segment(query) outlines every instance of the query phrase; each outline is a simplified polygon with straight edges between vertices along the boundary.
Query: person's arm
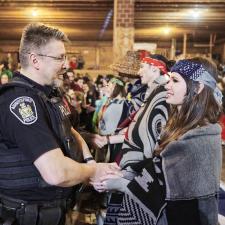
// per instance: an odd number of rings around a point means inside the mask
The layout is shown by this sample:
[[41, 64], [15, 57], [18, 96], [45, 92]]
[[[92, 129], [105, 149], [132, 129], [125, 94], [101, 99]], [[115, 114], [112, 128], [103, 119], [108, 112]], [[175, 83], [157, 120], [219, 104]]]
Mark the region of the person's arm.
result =
[[109, 191], [119, 191], [125, 193], [126, 193], [127, 189], [127, 186], [129, 183], [131, 181], [123, 177], [122, 173], [120, 174], [109, 174], [101, 177], [98, 182], [91, 182], [96, 191], [100, 192]]
[[116, 173], [119, 171], [119, 167], [115, 163], [113, 164], [99, 163], [81, 164], [63, 155], [62, 150], [58, 148], [47, 152], [43, 154], [38, 158], [34, 162], [34, 164], [40, 173], [42, 177], [45, 181], [51, 185], [59, 186], [64, 187], [69, 187], [86, 181], [90, 179], [95, 180], [99, 179], [103, 175], [110, 173]]
[[[88, 158], [90, 159], [92, 157], [92, 155], [85, 141], [81, 135], [73, 128], [71, 128], [71, 131], [77, 142], [77, 144], [79, 147], [78, 146], [79, 150], [81, 150], [83, 152], [83, 156], [84, 160]], [[94, 161], [94, 160], [95, 159], [91, 160]], [[90, 160], [88, 161], [91, 162]]]
[[115, 135], [111, 135], [101, 136], [102, 138], [101, 142], [102, 146], [109, 144], [114, 144], [123, 143], [124, 141], [125, 135], [123, 134], [117, 134]]
[[80, 134], [85, 141], [87, 143], [92, 146], [92, 147], [96, 149], [104, 147], [104, 145], [108, 144], [106, 143], [105, 142], [105, 137], [98, 134], [96, 134], [85, 132], [81, 132]]
[[83, 134], [82, 132], [82, 137], [94, 146], [98, 146], [96, 147], [101, 148], [104, 146], [108, 144], [115, 144], [122, 143], [124, 142], [125, 134], [121, 134], [111, 135], [102, 136], [98, 134]]
[[110, 144], [114, 144], [123, 143], [124, 141], [125, 135], [123, 134], [119, 134], [115, 135], [112, 135], [106, 136], [107, 143]]

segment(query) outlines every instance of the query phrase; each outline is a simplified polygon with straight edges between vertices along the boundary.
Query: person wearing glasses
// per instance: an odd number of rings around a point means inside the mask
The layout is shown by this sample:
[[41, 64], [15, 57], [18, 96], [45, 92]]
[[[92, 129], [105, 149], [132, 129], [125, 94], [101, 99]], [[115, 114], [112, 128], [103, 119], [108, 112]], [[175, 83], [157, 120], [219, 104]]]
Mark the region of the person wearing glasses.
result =
[[[21, 39], [19, 52], [21, 67], [21, 71], [16, 73], [11, 83], [2, 86], [0, 90], [0, 168], [0, 224], [33, 225], [37, 224], [60, 225], [65, 224], [65, 214], [69, 207], [78, 183], [94, 180], [104, 174], [111, 173], [119, 173], [119, 168], [114, 164], [95, 163], [85, 142], [75, 130], [71, 128], [71, 124], [68, 118], [70, 114], [64, 102], [62, 102], [60, 93], [52, 87], [55, 78], [59, 75], [64, 73], [67, 68], [67, 61], [64, 43], [68, 42], [66, 35], [59, 30], [42, 24], [34, 23], [25, 27]], [[84, 163], [78, 163], [82, 159]]]

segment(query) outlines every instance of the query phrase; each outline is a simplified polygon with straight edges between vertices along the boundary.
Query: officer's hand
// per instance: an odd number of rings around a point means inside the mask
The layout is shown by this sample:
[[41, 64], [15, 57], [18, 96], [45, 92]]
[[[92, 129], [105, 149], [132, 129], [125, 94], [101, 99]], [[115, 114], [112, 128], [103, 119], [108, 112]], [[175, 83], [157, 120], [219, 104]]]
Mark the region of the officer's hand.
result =
[[120, 167], [115, 163], [97, 163], [96, 166], [96, 171], [93, 177], [91, 177], [90, 181], [93, 182], [98, 182], [101, 178], [102, 177], [106, 175], [110, 174], [114, 175], [113, 174], [117, 175], [121, 174], [122, 177], [122, 174], [120, 170]]

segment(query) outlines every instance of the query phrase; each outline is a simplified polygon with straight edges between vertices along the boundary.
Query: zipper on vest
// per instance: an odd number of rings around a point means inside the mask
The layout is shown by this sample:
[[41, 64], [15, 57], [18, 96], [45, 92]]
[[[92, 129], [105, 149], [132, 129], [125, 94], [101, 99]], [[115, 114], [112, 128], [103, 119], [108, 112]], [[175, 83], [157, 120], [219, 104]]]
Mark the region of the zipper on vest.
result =
[[70, 152], [71, 150], [70, 142], [70, 138], [68, 137], [64, 138], [66, 139], [66, 143], [68, 151]]

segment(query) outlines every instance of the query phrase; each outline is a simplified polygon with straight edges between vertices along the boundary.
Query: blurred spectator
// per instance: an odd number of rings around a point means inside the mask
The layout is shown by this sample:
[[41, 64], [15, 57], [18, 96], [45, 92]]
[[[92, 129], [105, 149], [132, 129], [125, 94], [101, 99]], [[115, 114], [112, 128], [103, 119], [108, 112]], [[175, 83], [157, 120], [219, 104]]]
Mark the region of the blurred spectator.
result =
[[83, 69], [85, 63], [82, 55], [79, 55], [77, 58], [77, 62], [76, 60], [77, 64], [77, 69]]
[[3, 72], [0, 76], [1, 78], [1, 83], [0, 81], [1, 84], [5, 84], [9, 82], [10, 79], [9, 78], [8, 74]]
[[74, 55], [73, 57], [71, 57], [69, 61], [69, 65], [70, 69], [75, 70], [73, 69], [77, 69], [78, 64], [77, 63], [77, 59]]
[[13, 71], [12, 67], [13, 63], [13, 59], [11, 53], [8, 53], [7, 56], [8, 68], [12, 71]]
[[10, 80], [13, 76], [13, 73], [12, 72], [9, 68], [8, 63], [7, 61], [1, 61], [0, 64], [0, 75], [4, 74], [3, 73], [8, 75], [8, 77]]
[[91, 131], [93, 130], [92, 125], [92, 119], [95, 109], [95, 101], [96, 101], [94, 93], [91, 91], [87, 83], [85, 83], [83, 84], [83, 88], [84, 94], [82, 104], [82, 111], [80, 115], [80, 125], [84, 127], [86, 131], [92, 132]]
[[71, 89], [75, 91], [78, 91], [83, 92], [82, 85], [83, 87], [83, 78], [77, 77], [76, 79], [75, 76], [74, 71], [71, 69], [69, 69], [66, 73], [64, 80], [66, 80], [65, 85], [69, 85], [69, 89]]
[[67, 77], [71, 83], [74, 82], [75, 78], [75, 75], [72, 69], [68, 69], [65, 76], [67, 76]]
[[79, 77], [77, 78], [75, 78], [75, 82], [72, 86], [71, 84], [71, 88], [75, 91], [82, 92], [83, 94], [83, 82], [84, 84], [83, 78]]

